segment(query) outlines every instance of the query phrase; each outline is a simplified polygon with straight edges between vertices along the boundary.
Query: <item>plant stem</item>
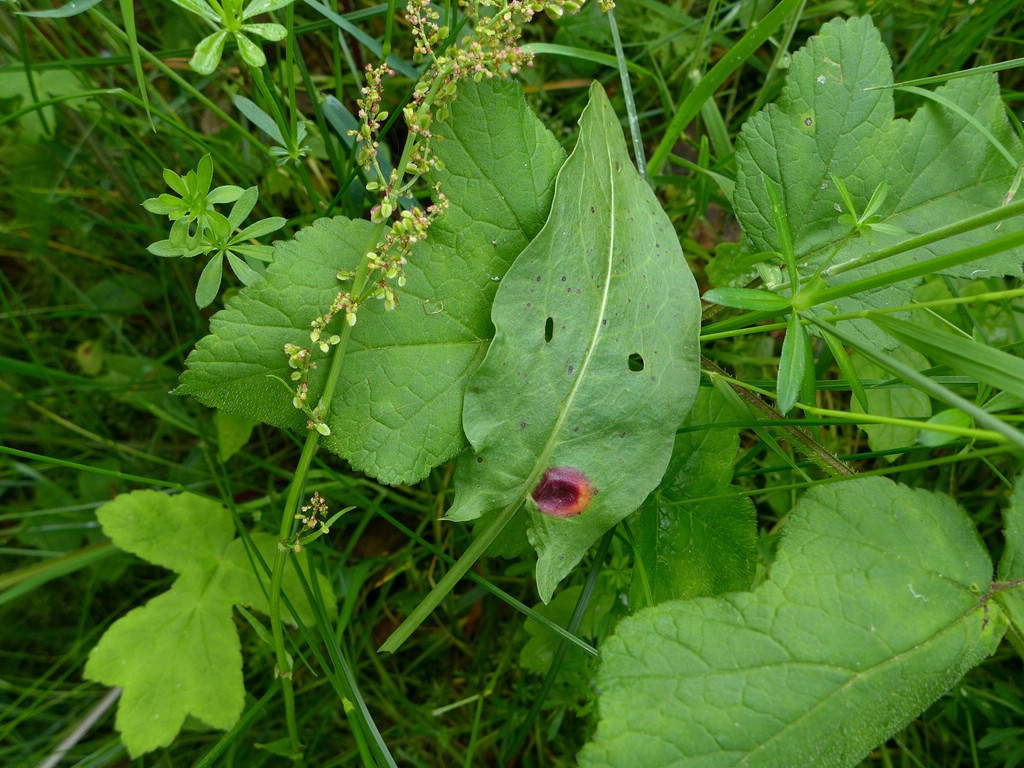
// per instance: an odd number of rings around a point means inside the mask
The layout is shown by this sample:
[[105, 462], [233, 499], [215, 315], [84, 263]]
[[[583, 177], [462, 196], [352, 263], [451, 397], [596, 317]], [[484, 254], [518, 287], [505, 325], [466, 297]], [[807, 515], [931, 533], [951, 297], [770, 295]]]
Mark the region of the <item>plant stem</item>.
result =
[[[794, 445], [800, 449], [814, 464], [831, 476], [850, 476], [856, 474], [852, 468], [815, 440], [804, 430], [791, 426], [780, 426], [779, 429], [783, 431]], [[710, 360], [702, 355], [701, 360], [702, 367], [721, 376], [738, 395], [747, 403], [750, 408], [766, 419], [774, 421], [783, 421], [782, 415], [754, 393], [745, 388], [734, 385], [731, 378], [726, 371]]]
[[484, 553], [510, 521], [523, 503], [520, 498], [497, 513], [487, 526], [477, 537], [458, 560], [402, 623], [380, 647], [378, 651], [382, 653], [395, 653], [401, 646], [452, 590], [458, 582]]
[[269, 609], [273, 642], [276, 660], [277, 674], [281, 679], [285, 702], [285, 711], [291, 749], [296, 756], [301, 754], [294, 704], [294, 692], [291, 679], [292, 671], [284, 640], [282, 617], [282, 582], [288, 556], [291, 551], [287, 544], [294, 526], [294, 517], [318, 443], [319, 434], [314, 430], [309, 430], [299, 462], [292, 480], [282, 516], [278, 545], [274, 559], [269, 590]]

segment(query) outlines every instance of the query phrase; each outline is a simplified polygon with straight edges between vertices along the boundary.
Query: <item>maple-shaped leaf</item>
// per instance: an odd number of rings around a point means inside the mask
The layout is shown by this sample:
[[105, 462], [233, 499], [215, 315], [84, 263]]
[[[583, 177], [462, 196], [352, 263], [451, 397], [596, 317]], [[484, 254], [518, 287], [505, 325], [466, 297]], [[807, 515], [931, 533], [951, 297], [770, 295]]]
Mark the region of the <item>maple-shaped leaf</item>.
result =
[[[439, 181], [451, 207], [431, 229], [428, 238], [414, 247], [397, 311], [385, 312], [382, 302], [370, 301], [360, 308], [327, 422], [332, 433], [322, 443], [360, 470], [388, 484], [419, 481], [435, 466], [463, 450], [462, 407], [467, 380], [482, 359], [494, 333], [488, 312], [501, 275], [541, 228], [551, 200], [555, 175], [565, 153], [527, 106], [520, 87], [505, 82], [462, 83], [448, 120], [431, 129], [445, 138], [435, 146], [445, 170], [431, 174], [430, 181]], [[202, 403], [279, 427], [302, 430], [307, 418], [292, 406], [292, 395], [282, 383], [291, 373], [283, 347], [289, 342], [310, 348], [309, 322], [323, 313], [342, 287], [336, 276], [339, 270], [351, 270], [377, 244], [369, 242], [373, 224], [341, 218], [319, 220], [278, 246], [263, 282], [244, 289], [211, 320], [211, 334], [201, 340], [189, 358], [176, 393], [193, 395]], [[317, 349], [313, 353], [319, 364], [309, 380], [309, 403], [318, 402], [329, 366]]]
[[[242, 713], [245, 695], [239, 634], [232, 617], [233, 604], [268, 612], [265, 582], [256, 576], [242, 540], [235, 537], [232, 516], [221, 504], [191, 494], [169, 495], [155, 491], [139, 491], [119, 496], [96, 512], [103, 529], [118, 547], [180, 574], [169, 590], [114, 622], [90, 654], [84, 673], [87, 679], [123, 689], [115, 724], [132, 757], [170, 744], [189, 715], [216, 729], [229, 729]], [[304, 623], [313, 623], [314, 616], [294, 569], [287, 569], [283, 589]], [[254, 533], [251, 539], [267, 563], [273, 560], [277, 541], [268, 533]], [[328, 611], [335, 610], [330, 581], [317, 574]], [[305, 553], [298, 556], [307, 578], [310, 572]]]

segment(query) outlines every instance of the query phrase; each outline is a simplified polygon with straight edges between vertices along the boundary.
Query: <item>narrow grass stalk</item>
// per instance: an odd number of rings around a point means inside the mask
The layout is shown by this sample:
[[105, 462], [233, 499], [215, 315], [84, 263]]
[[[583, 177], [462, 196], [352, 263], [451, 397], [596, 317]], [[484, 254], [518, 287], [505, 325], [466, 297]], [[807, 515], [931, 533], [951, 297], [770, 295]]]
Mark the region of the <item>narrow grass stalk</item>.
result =
[[703, 105], [748, 58], [784, 23], [786, 19], [805, 0], [783, 0], [745, 34], [719, 61], [690, 93], [679, 107], [666, 130], [664, 136], [648, 162], [648, 174], [657, 174], [681, 135], [700, 111]]
[[482, 555], [512, 519], [523, 503], [517, 499], [497, 513], [484, 530], [480, 532], [464, 553], [435, 586], [379, 648], [380, 653], [393, 653], [398, 651], [404, 643], [435, 609]]
[[645, 152], [628, 69], [626, 56], [624, 52], [615, 16], [615, 12], [613, 8], [606, 13], [611, 32], [626, 109], [637, 169], [644, 181], [648, 181]]
[[885, 353], [865, 346], [856, 338], [839, 329], [836, 325], [805, 313], [804, 320], [836, 336], [846, 344], [857, 349], [864, 355], [895, 374], [913, 384], [928, 394], [952, 407], [960, 409], [978, 423], [1003, 436], [1018, 447], [1024, 449], [1024, 433], [939, 384], [933, 380]]

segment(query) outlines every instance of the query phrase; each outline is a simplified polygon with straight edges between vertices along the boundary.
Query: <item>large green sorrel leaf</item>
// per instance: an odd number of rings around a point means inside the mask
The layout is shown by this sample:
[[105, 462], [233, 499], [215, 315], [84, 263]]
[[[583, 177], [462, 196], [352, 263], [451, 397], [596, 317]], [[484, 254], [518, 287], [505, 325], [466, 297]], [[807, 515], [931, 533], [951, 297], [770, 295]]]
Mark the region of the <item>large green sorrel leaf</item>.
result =
[[751, 592], [664, 603], [625, 619], [601, 649], [604, 660], [599, 677], [601, 719], [595, 739], [580, 755], [585, 768], [680, 765], [706, 767], [850, 766], [952, 686], [968, 670], [994, 651], [1008, 624], [999, 607], [984, 598], [992, 580], [992, 565], [968, 516], [949, 497], [904, 487], [880, 477], [812, 488], [795, 507], [767, 580]]
[[[910, 120], [894, 119], [891, 59], [869, 17], [831, 21], [793, 57], [790, 73], [777, 103], [754, 116], [744, 125], [737, 143], [735, 207], [752, 252], [780, 250], [780, 243], [765, 187], [766, 179], [779, 189], [802, 276], [807, 277], [827, 264], [834, 267], [905, 239], [998, 207], [1009, 191], [1024, 152], [1007, 119], [994, 74], [954, 80], [934, 92], [941, 103], [928, 99]], [[830, 277], [827, 284], [835, 286], [987, 241], [994, 236], [991, 225]], [[904, 234], [875, 230], [852, 236], [850, 223], [840, 222], [840, 214], [849, 213], [835, 178], [844, 184], [859, 213], [864, 211], [880, 184], [888, 185], [888, 193], [877, 213], [883, 226], [899, 228]], [[973, 263], [943, 269], [941, 273], [962, 277], [1021, 276], [1024, 251], [1017, 249]], [[917, 279], [838, 301], [843, 309], [905, 304]], [[886, 338], [869, 324], [858, 323], [861, 332], [876, 340]], [[989, 138], [1005, 147], [1009, 159]]]
[[464, 429], [475, 450], [460, 457], [452, 520], [470, 520], [486, 513], [514, 509], [536, 493], [545, 515], [532, 500], [527, 503], [530, 541], [538, 552], [538, 589], [543, 600], [549, 599], [556, 584], [577, 564], [588, 547], [603, 533], [634, 510], [660, 481], [671, 453], [675, 430], [693, 403], [699, 375], [698, 340], [700, 308], [695, 284], [671, 225], [654, 195], [630, 163], [619, 123], [601, 87], [595, 84], [582, 119], [579, 143], [559, 174], [549, 221], [504, 277], [491, 313], [497, 332], [484, 362], [471, 379], [464, 410]]
[[[434, 129], [445, 137], [436, 147], [446, 169], [436, 175], [452, 206], [431, 230], [428, 241], [415, 248], [397, 311], [386, 314], [378, 302], [361, 308], [328, 422], [332, 432], [323, 444], [362, 471], [390, 484], [420, 480], [435, 465], [453, 456], [466, 445], [461, 426], [462, 402], [468, 376], [482, 358], [493, 333], [488, 311], [502, 274], [543, 225], [564, 151], [528, 109], [519, 87], [488, 81], [463, 84], [448, 121]], [[323, 218], [278, 246], [264, 282], [242, 290], [211, 322], [212, 333], [197, 344], [176, 392], [193, 395], [203, 403], [285, 428], [302, 429], [306, 418], [292, 407], [289, 391], [277, 379], [287, 380], [290, 373], [283, 347], [288, 341], [309, 347], [308, 323], [324, 311], [341, 287], [335, 275], [339, 269], [353, 269], [362, 255], [372, 248], [369, 222]], [[309, 402], [317, 403], [328, 367], [324, 358], [310, 380]]]

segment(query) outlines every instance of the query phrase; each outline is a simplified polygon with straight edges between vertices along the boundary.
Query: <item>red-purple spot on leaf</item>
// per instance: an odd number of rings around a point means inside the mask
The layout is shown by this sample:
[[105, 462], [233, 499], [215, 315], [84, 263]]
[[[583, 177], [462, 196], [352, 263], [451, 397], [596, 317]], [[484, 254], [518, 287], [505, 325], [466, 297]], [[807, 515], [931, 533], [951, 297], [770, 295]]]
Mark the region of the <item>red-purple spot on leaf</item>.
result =
[[582, 514], [587, 508], [596, 492], [592, 483], [587, 476], [577, 469], [570, 467], [553, 467], [546, 470], [541, 480], [533, 491], [532, 497], [540, 512], [557, 517], [569, 517]]

